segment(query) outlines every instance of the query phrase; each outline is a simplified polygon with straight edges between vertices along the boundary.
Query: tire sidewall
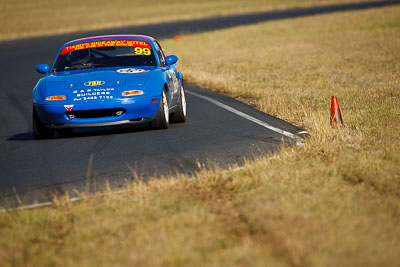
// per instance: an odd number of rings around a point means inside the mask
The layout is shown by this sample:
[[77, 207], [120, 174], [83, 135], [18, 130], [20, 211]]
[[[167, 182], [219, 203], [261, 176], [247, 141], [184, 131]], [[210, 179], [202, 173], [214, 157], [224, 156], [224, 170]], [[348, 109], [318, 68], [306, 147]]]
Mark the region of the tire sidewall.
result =
[[159, 105], [156, 115], [150, 125], [152, 129], [167, 129], [169, 126], [169, 111], [167, 98], [167, 94], [165, 88], [164, 88], [160, 98]]

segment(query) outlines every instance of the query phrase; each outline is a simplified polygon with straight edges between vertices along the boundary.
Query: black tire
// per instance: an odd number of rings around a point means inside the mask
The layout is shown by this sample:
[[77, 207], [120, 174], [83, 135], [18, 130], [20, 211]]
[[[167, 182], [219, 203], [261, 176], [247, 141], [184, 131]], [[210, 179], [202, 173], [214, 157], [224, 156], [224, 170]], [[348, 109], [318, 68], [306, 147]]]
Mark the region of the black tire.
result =
[[54, 130], [52, 129], [46, 128], [44, 124], [42, 123], [38, 117], [34, 108], [33, 107], [32, 120], [33, 133], [36, 139], [48, 139], [53, 138], [54, 134]]
[[164, 89], [161, 96], [159, 105], [158, 110], [155, 117], [151, 122], [150, 124], [151, 128], [156, 129], [167, 129], [169, 126], [169, 112], [167, 98], [166, 90]]
[[186, 98], [185, 94], [184, 87], [182, 86], [177, 110], [172, 114], [172, 118], [171, 121], [178, 123], [182, 123], [186, 121], [186, 116], [187, 112], [186, 107]]

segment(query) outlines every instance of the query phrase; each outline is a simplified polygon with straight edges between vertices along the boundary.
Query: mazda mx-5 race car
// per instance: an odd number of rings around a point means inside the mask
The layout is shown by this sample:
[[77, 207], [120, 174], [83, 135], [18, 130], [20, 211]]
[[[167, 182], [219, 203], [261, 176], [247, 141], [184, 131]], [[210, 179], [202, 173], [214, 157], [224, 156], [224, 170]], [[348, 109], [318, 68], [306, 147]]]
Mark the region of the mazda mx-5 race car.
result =
[[33, 90], [33, 131], [36, 139], [53, 138], [55, 130], [60, 134], [71, 134], [74, 128], [106, 126], [141, 123], [150, 123], [151, 128], [168, 128], [170, 122], [184, 122], [186, 118], [186, 102], [182, 75], [178, 68], [176, 63], [178, 59], [175, 55], [166, 56], [160, 44], [152, 37], [139, 35], [115, 35], [111, 36], [99, 36], [73, 40], [63, 45], [51, 69], [48, 64], [41, 64], [36, 67], [38, 72], [46, 74], [37, 84]]

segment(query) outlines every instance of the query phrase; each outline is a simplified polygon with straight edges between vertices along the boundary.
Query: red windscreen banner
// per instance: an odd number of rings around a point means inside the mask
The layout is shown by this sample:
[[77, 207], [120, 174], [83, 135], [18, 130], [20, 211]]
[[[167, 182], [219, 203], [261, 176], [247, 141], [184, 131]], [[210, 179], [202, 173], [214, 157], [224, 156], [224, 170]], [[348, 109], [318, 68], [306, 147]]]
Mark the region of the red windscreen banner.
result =
[[147, 42], [146, 41], [130, 40], [109, 40], [107, 41], [98, 41], [82, 43], [72, 45], [64, 47], [60, 54], [62, 55], [63, 54], [79, 50], [92, 48], [107, 47], [117, 46], [134, 47], [138, 47], [151, 49], [151, 45]]

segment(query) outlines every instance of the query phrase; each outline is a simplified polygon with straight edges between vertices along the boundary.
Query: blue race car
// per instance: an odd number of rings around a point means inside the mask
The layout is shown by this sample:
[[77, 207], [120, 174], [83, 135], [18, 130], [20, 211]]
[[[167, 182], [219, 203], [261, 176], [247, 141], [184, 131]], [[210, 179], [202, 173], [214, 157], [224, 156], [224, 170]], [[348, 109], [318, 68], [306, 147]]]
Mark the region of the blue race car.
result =
[[152, 37], [140, 35], [111, 35], [92, 37], [74, 40], [63, 45], [51, 70], [48, 64], [41, 64], [36, 67], [37, 71], [47, 75], [41, 78], [33, 90], [33, 133], [37, 139], [53, 138], [55, 130], [60, 134], [71, 134], [74, 128], [108, 126], [127, 124], [149, 123], [152, 128], [160, 129], [168, 128], [170, 122], [186, 122], [186, 102], [182, 74], [179, 70], [176, 63], [178, 59], [175, 55], [167, 56], [158, 42]]

